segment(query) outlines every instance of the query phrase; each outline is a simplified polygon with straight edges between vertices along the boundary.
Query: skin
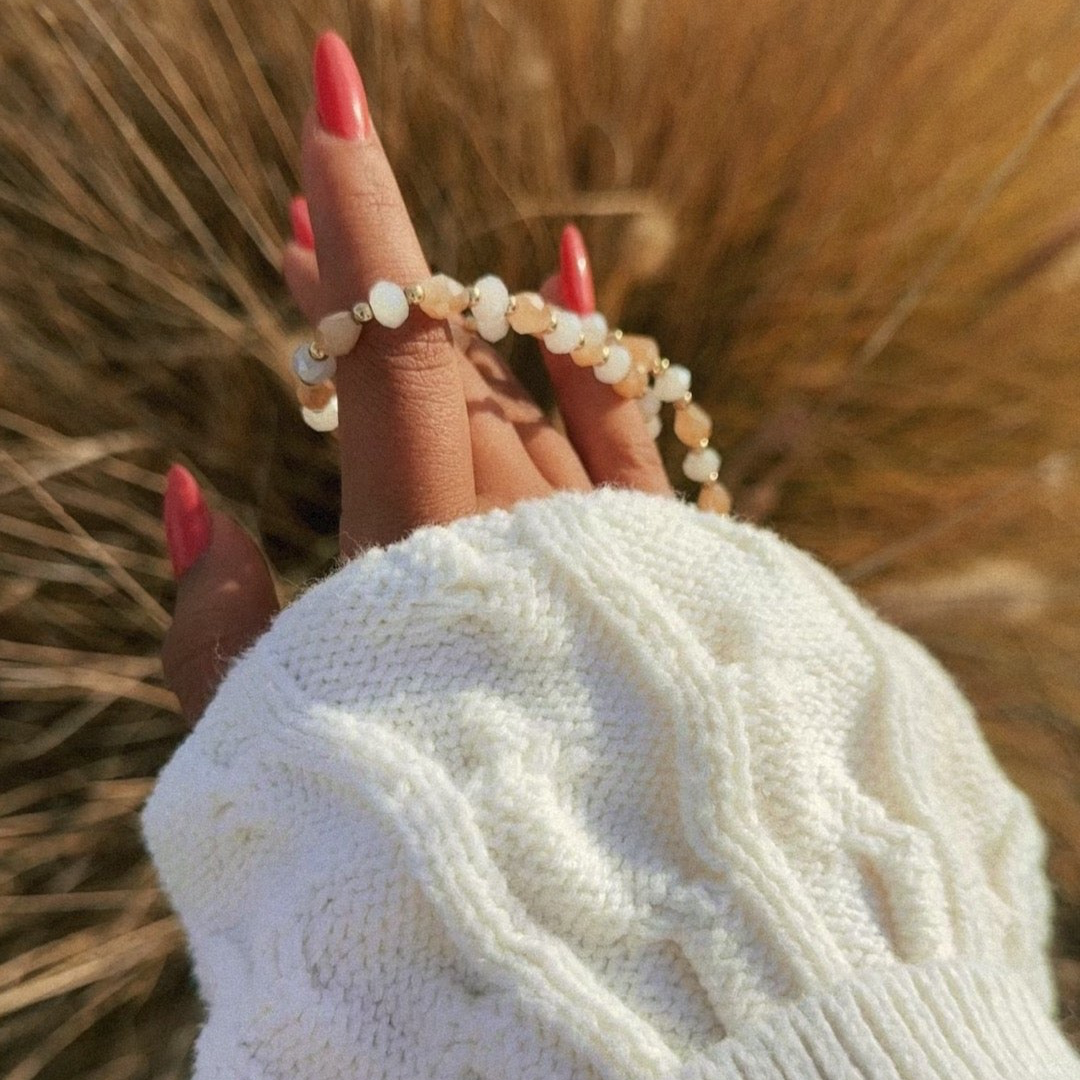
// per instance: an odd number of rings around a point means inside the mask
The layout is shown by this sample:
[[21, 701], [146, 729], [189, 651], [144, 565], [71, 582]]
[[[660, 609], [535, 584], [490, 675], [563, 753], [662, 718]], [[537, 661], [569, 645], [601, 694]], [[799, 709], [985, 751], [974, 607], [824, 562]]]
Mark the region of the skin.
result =
[[[341, 552], [346, 557], [403, 539], [421, 525], [441, 523], [567, 489], [588, 490], [603, 483], [671, 495], [671, 486], [636, 403], [623, 399], [563, 356], [544, 355], [567, 434], [555, 430], [494, 350], [479, 342], [456, 341], [448, 325], [414, 312], [398, 331], [369, 324], [354, 354], [339, 363], [337, 382], [341, 448]], [[378, 278], [405, 283], [424, 279], [430, 272], [377, 133], [349, 141], [323, 130], [313, 109], [303, 124], [302, 169], [318, 254], [291, 242], [283, 254], [284, 275], [295, 302], [313, 324], [329, 312], [348, 308]], [[273, 581], [262, 553], [248, 534], [226, 515], [213, 511], [210, 546], [179, 581], [175, 615], [163, 649], [165, 676], [190, 724], [196, 723], [232, 660], [263, 631], [279, 608]], [[554, 276], [541, 289], [549, 299], [563, 304], [562, 283]]]

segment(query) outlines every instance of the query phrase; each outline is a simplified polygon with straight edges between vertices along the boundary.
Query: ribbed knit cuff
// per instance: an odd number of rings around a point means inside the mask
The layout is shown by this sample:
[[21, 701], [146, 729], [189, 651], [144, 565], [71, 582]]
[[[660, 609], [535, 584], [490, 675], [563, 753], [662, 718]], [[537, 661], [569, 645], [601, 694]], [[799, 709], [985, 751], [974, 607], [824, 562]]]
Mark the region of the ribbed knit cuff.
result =
[[671, 1080], [1077, 1080], [1080, 1076], [1080, 1058], [1038, 1005], [1033, 994], [1015, 974], [952, 964], [926, 967], [898, 967], [865, 974], [856, 981], [768, 1013], [684, 1065]]

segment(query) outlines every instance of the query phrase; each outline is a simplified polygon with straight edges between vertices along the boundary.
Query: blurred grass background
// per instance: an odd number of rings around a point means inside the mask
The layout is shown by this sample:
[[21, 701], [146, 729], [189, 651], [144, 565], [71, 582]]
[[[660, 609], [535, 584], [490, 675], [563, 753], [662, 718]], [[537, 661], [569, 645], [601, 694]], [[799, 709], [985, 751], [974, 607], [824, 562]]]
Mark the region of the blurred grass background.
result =
[[[1054, 953], [1066, 1030], [1080, 1036], [1080, 364], [1080, 7], [1072, 0], [884, 0], [871, 6], [824, 0], [282, 0], [270, 5], [244, 0], [4, 0], [0, 15], [0, 1073], [7, 1080], [181, 1078], [198, 1017], [179, 934], [140, 847], [136, 813], [182, 730], [156, 658], [173, 594], [158, 515], [166, 466], [180, 459], [264, 542], [287, 594], [330, 565], [335, 554], [335, 445], [303, 427], [284, 371], [290, 345], [303, 331], [278, 274], [288, 200], [297, 187], [297, 128], [310, 101], [308, 57], [317, 32], [334, 25], [354, 44], [379, 126], [432, 263], [467, 280], [488, 269], [525, 288], [551, 272], [562, 223], [578, 220], [594, 254], [602, 310], [693, 369], [695, 393], [713, 412], [737, 511], [812, 549], [888, 616], [927, 642], [974, 698], [999, 759], [1033, 798], [1053, 840], [1050, 867], [1060, 905]], [[513, 358], [530, 385], [549, 400], [535, 357]]]

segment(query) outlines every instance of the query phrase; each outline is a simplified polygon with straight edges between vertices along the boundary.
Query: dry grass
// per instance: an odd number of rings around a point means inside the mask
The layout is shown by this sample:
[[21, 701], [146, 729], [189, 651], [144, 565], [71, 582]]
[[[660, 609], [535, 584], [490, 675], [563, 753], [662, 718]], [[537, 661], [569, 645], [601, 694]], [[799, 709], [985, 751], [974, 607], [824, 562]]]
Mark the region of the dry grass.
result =
[[[1080, 205], [1074, 193], [1080, 136], [1080, 21], [1066, 0], [909, 0], [857, 6], [836, 0], [596, 0], [380, 0], [337, 2], [6, 0], [0, 10], [0, 332], [0, 879], [0, 1073], [9, 1080], [179, 1078], [197, 1017], [176, 929], [139, 847], [135, 812], [182, 731], [156, 662], [172, 590], [157, 519], [164, 469], [173, 458], [190, 463], [223, 503], [260, 533], [287, 587], [326, 567], [334, 552], [334, 450], [299, 424], [280, 366], [299, 327], [277, 275], [285, 206], [296, 185], [296, 129], [308, 103], [307, 52], [323, 25], [345, 29], [357, 49], [377, 118], [433, 262], [465, 276], [492, 267], [514, 283], [535, 283], [552, 265], [561, 222], [578, 218], [595, 252], [603, 307], [687, 363], [716, 418], [739, 508], [811, 548], [942, 657], [976, 700], [995, 749], [1037, 803], [1054, 839], [1051, 869], [1061, 903], [1056, 949], [1066, 1024], [1080, 1031], [1080, 579], [1076, 555], [1080, 506]], [[516, 358], [539, 393], [547, 393], [525, 356]]]

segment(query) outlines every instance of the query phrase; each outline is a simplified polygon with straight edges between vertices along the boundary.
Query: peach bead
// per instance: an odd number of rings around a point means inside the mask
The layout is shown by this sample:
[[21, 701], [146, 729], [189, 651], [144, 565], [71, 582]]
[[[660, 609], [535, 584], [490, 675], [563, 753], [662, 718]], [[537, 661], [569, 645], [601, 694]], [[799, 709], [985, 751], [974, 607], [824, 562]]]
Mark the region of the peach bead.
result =
[[732, 500], [730, 494], [724, 485], [718, 482], [711, 482], [703, 485], [698, 493], [697, 503], [698, 507], [703, 510], [720, 514], [729, 514], [732, 508]]
[[524, 292], [514, 295], [514, 310], [507, 316], [510, 326], [519, 334], [535, 335], [547, 332], [551, 324], [551, 309], [540, 294], [533, 292]]
[[594, 367], [603, 363], [605, 359], [603, 344], [586, 343], [582, 346], [571, 351], [570, 356], [575, 364], [582, 367]]
[[313, 386], [301, 384], [297, 387], [297, 397], [301, 405], [305, 408], [318, 411], [326, 407], [335, 395], [335, 388], [332, 382], [324, 382]]
[[419, 303], [421, 310], [431, 318], [445, 319], [454, 314], [459, 314], [467, 308], [469, 301], [468, 290], [459, 282], [445, 274], [436, 274], [421, 283], [423, 295]]
[[633, 399], [641, 398], [647, 389], [650, 375], [646, 369], [632, 362], [629, 373], [621, 380], [613, 384], [613, 388], [622, 398]]
[[658, 370], [661, 357], [657, 342], [652, 338], [641, 335], [628, 335], [624, 334], [621, 343], [629, 352], [635, 363], [643, 367], [650, 372]]
[[449, 279], [444, 275], [435, 275], [421, 282], [422, 295], [419, 304], [423, 313], [434, 319], [446, 319], [450, 313], [450, 292], [448, 286]]
[[674, 428], [677, 438], [687, 446], [696, 448], [704, 441], [709, 439], [712, 429], [712, 421], [707, 412], [697, 404], [692, 402], [684, 408], [675, 410]]

